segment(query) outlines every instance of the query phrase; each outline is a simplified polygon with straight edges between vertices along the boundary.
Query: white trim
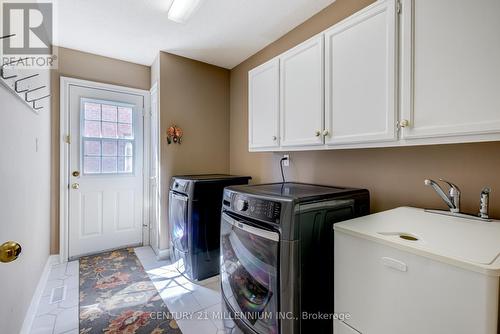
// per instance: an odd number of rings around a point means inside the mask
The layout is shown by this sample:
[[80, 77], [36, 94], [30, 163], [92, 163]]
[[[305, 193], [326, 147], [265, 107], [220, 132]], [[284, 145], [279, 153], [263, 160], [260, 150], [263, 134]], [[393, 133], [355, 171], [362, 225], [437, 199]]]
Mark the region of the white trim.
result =
[[248, 149], [249, 152], [286, 152], [309, 151], [315, 151], [355, 149], [377, 148], [400, 147], [423, 146], [434, 145], [455, 144], [500, 141], [500, 133], [496, 133], [494, 134], [462, 135], [450, 137], [428, 138], [414, 139], [408, 140], [402, 139], [392, 142], [379, 142], [354, 144], [336, 145], [327, 145], [312, 147], [304, 146], [284, 147], [264, 149]]
[[47, 260], [35, 290], [29, 307], [24, 318], [20, 334], [26, 334], [30, 333], [33, 321], [36, 316], [39, 304], [43, 294], [43, 292], [47, 283], [50, 272], [52, 266], [59, 263], [59, 255], [50, 255]]
[[[157, 177], [156, 181], [157, 201], [156, 205], [157, 211], [157, 218], [156, 249], [151, 247], [159, 260], [161, 255], [167, 259], [170, 257], [170, 252], [166, 255], [162, 254], [166, 251], [160, 251], [160, 245], [161, 201], [161, 187], [160, 176], [161, 172], [160, 170], [161, 152], [160, 115], [159, 86], [158, 82], [154, 82], [150, 90], [150, 95], [151, 99], [156, 93], [156, 120], [157, 120], [156, 124], [152, 124], [153, 114], [153, 110], [150, 106], [150, 124], [149, 128], [151, 133], [154, 125], [156, 127], [158, 136], [156, 140], [157, 142], [157, 147], [158, 151], [156, 160], [151, 156], [152, 142], [149, 143], [149, 149], [147, 152], [149, 155], [149, 171], [151, 171], [151, 165], [155, 164], [156, 165]], [[149, 235], [151, 238], [151, 220], [149, 220]], [[148, 213], [150, 213], [152, 199], [149, 198], [150, 201], [148, 209]], [[151, 176], [147, 181], [149, 186], [151, 186]], [[150, 246], [153, 246], [150, 241]]]
[[[149, 149], [149, 138], [148, 140], [150, 128], [145, 125], [149, 125], [148, 117], [150, 108], [150, 92], [146, 90], [126, 87], [61, 76], [60, 81], [60, 164], [60, 208], [59, 212], [60, 224], [60, 233], [59, 237], [60, 253], [59, 255], [61, 263], [67, 262], [69, 253], [68, 235], [69, 213], [68, 205], [69, 191], [69, 146], [66, 142], [66, 137], [69, 133], [69, 90], [71, 86], [76, 86], [95, 89], [107, 90], [120, 93], [138, 95], [143, 97], [143, 107], [144, 123], [143, 121], [144, 150]], [[145, 169], [149, 164], [149, 155], [143, 153], [143, 173], [144, 177], [143, 186], [144, 197], [143, 216], [143, 225], [149, 220], [149, 213], [147, 209], [149, 204], [149, 181], [149, 169]], [[149, 244], [149, 230], [143, 226], [143, 245]], [[147, 238], [144, 237], [147, 233]]]
[[171, 258], [171, 249], [169, 248], [165, 249], [158, 249], [158, 252], [156, 257], [158, 261], [165, 260], [167, 260]]

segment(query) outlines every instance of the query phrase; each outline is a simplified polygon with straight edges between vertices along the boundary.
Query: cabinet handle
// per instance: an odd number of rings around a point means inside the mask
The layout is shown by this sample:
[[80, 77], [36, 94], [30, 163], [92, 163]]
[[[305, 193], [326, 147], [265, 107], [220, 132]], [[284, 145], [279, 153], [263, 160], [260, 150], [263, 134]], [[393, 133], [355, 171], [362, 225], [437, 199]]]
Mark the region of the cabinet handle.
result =
[[405, 120], [401, 120], [399, 124], [400, 127], [403, 128], [409, 127], [410, 123], [408, 120], [404, 119]]
[[325, 137], [329, 135], [329, 131], [325, 129], [323, 132], [323, 136], [325, 136]]
[[277, 137], [276, 136], [272, 136], [272, 140], [275, 141], [277, 140]]
[[315, 132], [315, 136], [318, 137], [322, 134], [321, 133], [319, 130]]
[[392, 269], [397, 270], [402, 272], [406, 272], [407, 271], [407, 267], [406, 263], [403, 262], [389, 257], [382, 257], [382, 263], [383, 265]]

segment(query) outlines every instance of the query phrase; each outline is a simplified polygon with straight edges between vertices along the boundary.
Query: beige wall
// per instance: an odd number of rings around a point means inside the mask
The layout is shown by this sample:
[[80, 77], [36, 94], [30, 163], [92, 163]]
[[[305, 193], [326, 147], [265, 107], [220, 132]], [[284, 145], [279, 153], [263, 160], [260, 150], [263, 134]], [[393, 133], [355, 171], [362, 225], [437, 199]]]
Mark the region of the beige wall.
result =
[[[463, 209], [468, 212], [477, 213], [479, 202], [479, 196], [482, 186], [489, 185], [493, 187], [491, 211], [495, 217], [500, 218], [500, 143], [486, 143], [356, 150], [296, 152], [291, 154], [291, 167], [285, 170], [289, 180], [344, 186], [364, 187], [370, 190], [372, 198], [372, 211], [380, 211], [403, 205], [423, 207], [443, 207], [442, 201], [427, 187], [423, 185], [424, 178], [434, 178], [443, 177], [451, 180], [461, 186], [463, 193]], [[231, 70], [230, 105], [230, 173], [235, 174], [248, 174], [254, 177], [253, 182], [268, 182], [280, 180], [279, 167], [280, 154], [266, 153], [248, 153], [248, 143], [247, 74], [249, 70], [314, 35], [369, 4], [373, 0], [337, 0], [337, 1], [298, 27]]]
[[51, 202], [51, 253], [55, 254], [59, 252], [59, 151], [60, 135], [59, 126], [60, 76], [64, 76], [123, 86], [149, 90], [150, 86], [151, 75], [149, 67], [109, 58], [64, 48], [58, 48], [58, 56], [59, 66], [57, 71], [53, 71], [52, 76], [52, 162], [51, 189], [52, 189]]
[[[229, 70], [170, 54], [160, 52], [160, 123], [161, 157], [161, 186], [162, 192], [160, 238], [160, 249], [169, 248], [167, 222], [167, 206], [169, 182], [172, 175], [187, 174], [227, 173], [229, 169]], [[181, 144], [167, 144], [166, 135], [167, 128], [174, 123], [185, 131]]]

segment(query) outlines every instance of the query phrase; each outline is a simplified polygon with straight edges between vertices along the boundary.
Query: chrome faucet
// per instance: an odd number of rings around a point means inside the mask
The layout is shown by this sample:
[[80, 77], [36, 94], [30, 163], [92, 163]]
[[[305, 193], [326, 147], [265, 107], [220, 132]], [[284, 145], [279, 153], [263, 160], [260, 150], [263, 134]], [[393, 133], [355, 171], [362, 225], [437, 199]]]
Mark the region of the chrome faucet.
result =
[[438, 179], [442, 182], [446, 183], [449, 187], [448, 194], [444, 191], [438, 183], [433, 180], [427, 179], [423, 183], [427, 186], [431, 186], [447, 205], [449, 207], [449, 211], [441, 210], [432, 210], [426, 209], [425, 211], [430, 213], [447, 215], [462, 218], [484, 221], [488, 222], [492, 221], [489, 217], [489, 195], [492, 190], [488, 187], [483, 188], [480, 195], [480, 210], [478, 216], [466, 214], [460, 212], [460, 198], [461, 192], [457, 185], [442, 179]]
[[427, 186], [431, 186], [447, 205], [452, 213], [460, 213], [460, 197], [461, 193], [459, 187], [454, 184], [450, 182], [443, 179], [438, 179], [442, 182], [446, 183], [450, 187], [447, 195], [444, 191], [439, 185], [438, 183], [433, 180], [427, 179], [423, 182]]

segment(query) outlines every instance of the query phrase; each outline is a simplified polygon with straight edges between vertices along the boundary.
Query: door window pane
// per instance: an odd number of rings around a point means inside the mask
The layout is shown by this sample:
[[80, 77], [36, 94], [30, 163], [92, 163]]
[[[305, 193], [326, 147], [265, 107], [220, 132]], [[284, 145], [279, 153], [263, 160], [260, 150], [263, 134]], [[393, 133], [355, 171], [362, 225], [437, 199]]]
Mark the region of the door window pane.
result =
[[132, 173], [133, 169], [133, 158], [131, 157], [118, 157], [118, 172], [121, 173]]
[[116, 122], [117, 120], [117, 108], [116, 106], [108, 105], [104, 105], [103, 103], [102, 108], [102, 119], [103, 121], [112, 122]]
[[134, 111], [133, 107], [124, 105], [119, 103], [99, 101], [95, 100], [83, 99], [82, 108], [82, 154], [81, 158], [84, 174], [94, 174], [133, 173], [134, 159]]
[[128, 124], [120, 123], [118, 125], [118, 137], [121, 138], [133, 138], [132, 124]]
[[100, 157], [95, 157], [85, 156], [83, 160], [84, 161], [83, 163], [84, 167], [83, 169], [85, 174], [95, 174], [100, 173]]
[[102, 157], [102, 173], [116, 173], [117, 171], [117, 158], [115, 157]]
[[133, 154], [133, 146], [132, 142], [128, 141], [120, 141], [118, 144], [118, 155], [121, 156], [132, 156]]
[[119, 107], [118, 110], [118, 122], [122, 123], [126, 123], [131, 124], [132, 122], [132, 109], [127, 107]]
[[117, 156], [117, 141], [103, 141], [102, 144], [102, 155], [105, 156]]
[[91, 141], [84, 141], [84, 155], [87, 156], [100, 156], [101, 154], [101, 143], [102, 142], [93, 140]]
[[100, 120], [101, 118], [101, 108], [100, 104], [94, 103], [85, 102], [84, 104], [85, 118], [87, 120]]
[[117, 123], [103, 122], [102, 123], [102, 137], [107, 138], [116, 138], [117, 136]]
[[100, 122], [98, 121], [91, 121], [85, 120], [84, 125], [84, 135], [85, 137], [98, 138], [100, 137]]

